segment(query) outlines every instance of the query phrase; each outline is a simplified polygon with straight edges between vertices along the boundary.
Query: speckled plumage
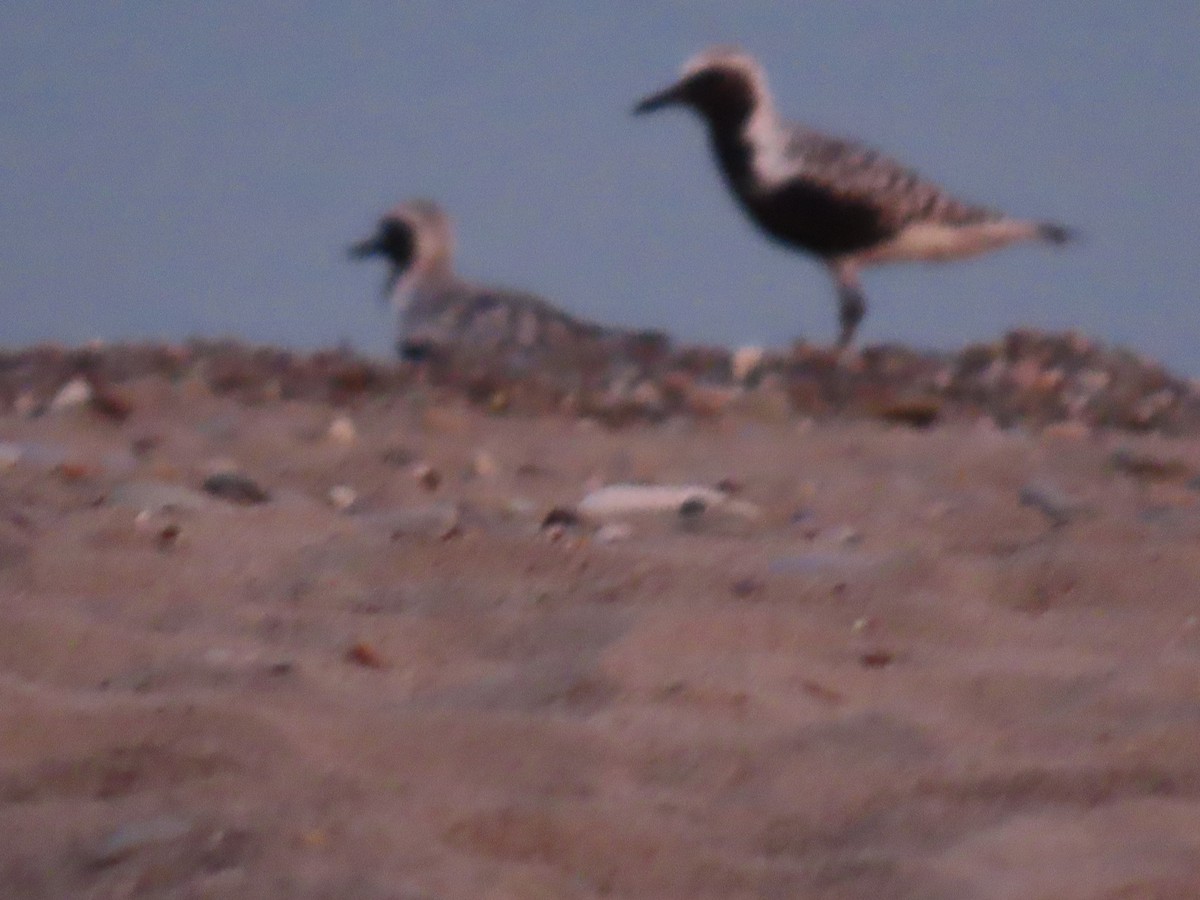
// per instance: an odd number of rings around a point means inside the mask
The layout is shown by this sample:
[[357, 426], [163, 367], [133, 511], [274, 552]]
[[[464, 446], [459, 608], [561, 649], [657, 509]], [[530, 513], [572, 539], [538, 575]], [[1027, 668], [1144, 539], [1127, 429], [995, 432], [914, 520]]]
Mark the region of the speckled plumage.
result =
[[500, 362], [511, 368], [526, 369], [553, 362], [559, 366], [580, 363], [584, 354], [600, 359], [602, 352], [619, 352], [629, 343], [665, 341], [662, 335], [610, 329], [570, 315], [529, 292], [475, 283], [459, 277], [454, 270], [454, 230], [449, 216], [433, 201], [418, 199], [398, 204], [380, 219], [375, 234], [350, 248], [352, 258], [384, 257], [390, 266], [384, 292], [398, 314], [397, 348], [402, 357], [416, 360], [441, 353]]
[[772, 238], [821, 258], [836, 281], [840, 303], [841, 344], [849, 343], [867, 307], [857, 275], [863, 266], [887, 262], [962, 258], [1033, 238], [1060, 244], [1069, 238], [1066, 229], [1054, 224], [1012, 218], [983, 206], [964, 202], [900, 163], [856, 141], [836, 137], [778, 118], [763, 70], [753, 58], [737, 50], [716, 47], [688, 62], [678, 83], [643, 100], [634, 110], [640, 114], [678, 103], [693, 108], [706, 123], [718, 165], [727, 184], [751, 219]]

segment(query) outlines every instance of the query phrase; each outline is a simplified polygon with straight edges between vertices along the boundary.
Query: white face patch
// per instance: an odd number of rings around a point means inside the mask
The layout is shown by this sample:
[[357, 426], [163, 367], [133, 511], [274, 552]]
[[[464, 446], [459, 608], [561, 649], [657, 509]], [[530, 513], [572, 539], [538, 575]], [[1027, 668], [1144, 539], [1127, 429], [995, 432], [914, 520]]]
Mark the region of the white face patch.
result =
[[701, 53], [686, 64], [682, 73], [685, 79], [706, 70], [723, 70], [735, 72], [745, 77], [751, 85], [753, 98], [753, 111], [742, 132], [742, 137], [751, 150], [751, 167], [755, 190], [770, 189], [796, 176], [800, 170], [800, 161], [787, 155], [788, 134], [778, 118], [765, 73], [756, 60], [741, 52], [719, 48]]

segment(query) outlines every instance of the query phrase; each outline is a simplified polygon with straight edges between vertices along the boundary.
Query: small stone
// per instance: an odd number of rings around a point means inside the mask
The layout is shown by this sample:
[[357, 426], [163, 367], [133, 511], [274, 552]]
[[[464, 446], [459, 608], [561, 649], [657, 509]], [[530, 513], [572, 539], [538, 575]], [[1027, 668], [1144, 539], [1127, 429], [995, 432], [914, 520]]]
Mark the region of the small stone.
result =
[[862, 543], [863, 537], [862, 533], [857, 529], [852, 526], [847, 525], [843, 525], [832, 529], [829, 533], [829, 538], [833, 543], [845, 546], [855, 546]]
[[23, 454], [21, 446], [17, 444], [9, 442], [0, 442], [0, 471], [6, 470], [16, 465], [20, 460]]
[[728, 502], [727, 494], [709, 487], [688, 485], [680, 486], [655, 485], [616, 484], [602, 487], [589, 493], [583, 498], [578, 507], [581, 514], [598, 519], [640, 513], [673, 513], [686, 516], [702, 513], [705, 508], [718, 506]]
[[762, 580], [751, 576], [734, 580], [730, 587], [732, 595], [740, 599], [745, 599], [756, 595], [762, 592], [765, 586]]
[[387, 664], [374, 646], [366, 641], [357, 641], [348, 648], [345, 654], [346, 661], [366, 668], [377, 669], [387, 668]]
[[267, 502], [270, 498], [270, 494], [247, 476], [230, 472], [221, 472], [210, 476], [204, 480], [202, 486], [205, 491], [224, 500], [241, 505], [252, 505]]
[[603, 544], [608, 544], [627, 540], [633, 536], [633, 531], [632, 527], [624, 523], [608, 523], [599, 528], [594, 536], [595, 542]]
[[472, 462], [471, 471], [474, 476], [485, 478], [492, 478], [498, 473], [498, 467], [493, 457], [485, 451], [480, 451], [475, 454]]
[[1020, 489], [1019, 500], [1022, 505], [1036, 509], [1048, 518], [1052, 527], [1062, 527], [1075, 519], [1094, 513], [1090, 505], [1064, 492], [1053, 485], [1042, 483], [1031, 483]]
[[165, 815], [145, 820], [124, 824], [115, 829], [102, 841], [92, 857], [92, 864], [97, 867], [110, 866], [147, 847], [169, 843], [181, 839], [190, 833], [193, 826], [187, 820], [171, 815]]
[[878, 649], [862, 653], [859, 658], [860, 664], [866, 668], [883, 668], [894, 662], [894, 655], [890, 652], [882, 649]]
[[934, 398], [912, 398], [914, 399], [899, 400], [885, 404], [876, 410], [876, 415], [886, 422], [922, 429], [928, 428], [937, 422], [941, 414], [942, 408], [941, 402]]
[[354, 520], [368, 526], [378, 527], [388, 530], [393, 540], [407, 537], [444, 538], [454, 535], [459, 529], [460, 512], [454, 504], [441, 503], [424, 506], [407, 507], [355, 515]]
[[89, 402], [93, 395], [93, 389], [86, 379], [78, 377], [66, 383], [55, 395], [49, 403], [49, 410], [53, 412], [59, 412], [80, 406]]
[[70, 483], [86, 480], [98, 473], [88, 464], [76, 461], [64, 461], [55, 467], [55, 472], [62, 481]]
[[1044, 437], [1074, 441], [1085, 440], [1091, 436], [1092, 430], [1086, 423], [1077, 419], [1071, 419], [1047, 425], [1042, 431]]
[[421, 462], [415, 465], [412, 469], [412, 474], [416, 481], [424, 488], [429, 491], [433, 491], [437, 489], [441, 483], [442, 477], [439, 471], [429, 464]]
[[542, 520], [541, 528], [546, 529], [556, 527], [578, 527], [581, 523], [580, 516], [574, 510], [564, 507], [553, 507]]
[[345, 446], [354, 445], [358, 436], [356, 427], [351, 419], [346, 416], [338, 416], [332, 421], [327, 432], [329, 439], [335, 443]]
[[735, 381], [744, 383], [752, 376], [762, 363], [765, 355], [764, 349], [759, 346], [743, 346], [734, 351], [731, 358], [731, 373]]
[[1161, 458], [1123, 448], [1115, 451], [1109, 458], [1113, 468], [1120, 472], [1145, 481], [1166, 481], [1185, 482], [1194, 475], [1192, 468], [1183, 460], [1175, 458]]
[[156, 541], [160, 550], [168, 550], [175, 546], [182, 531], [181, 527], [178, 523], [170, 522], [163, 525], [158, 531], [156, 535]]
[[351, 508], [358, 499], [358, 495], [354, 488], [347, 485], [336, 485], [329, 490], [328, 495], [328, 499], [331, 505], [339, 511], [345, 511]]
[[115, 422], [124, 422], [132, 413], [134, 408], [132, 402], [127, 396], [108, 385], [93, 382], [89, 407], [100, 415]]
[[805, 693], [814, 698], [831, 705], [837, 705], [844, 701], [844, 695], [813, 680], [807, 679], [800, 683], [801, 688]]
[[401, 468], [411, 465], [415, 459], [413, 452], [406, 447], [400, 446], [388, 447], [381, 455], [381, 458], [384, 463], [392, 467]]
[[213, 502], [203, 494], [183, 486], [165, 482], [148, 480], [127, 482], [117, 486], [109, 494], [107, 503], [114, 505], [132, 507], [147, 515], [165, 510], [192, 511], [208, 508]]

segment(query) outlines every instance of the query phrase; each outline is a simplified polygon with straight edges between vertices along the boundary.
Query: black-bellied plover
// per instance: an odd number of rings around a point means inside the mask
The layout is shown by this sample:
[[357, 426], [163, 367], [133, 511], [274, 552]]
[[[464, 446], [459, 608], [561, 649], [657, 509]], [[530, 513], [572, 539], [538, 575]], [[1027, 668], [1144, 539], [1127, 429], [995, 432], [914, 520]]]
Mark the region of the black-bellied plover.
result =
[[352, 258], [382, 257], [390, 264], [384, 291], [399, 316], [397, 351], [411, 361], [442, 355], [500, 363], [510, 370], [525, 370], [549, 362], [561, 367], [584, 364], [587, 355], [592, 363], [611, 355], [665, 352], [666, 338], [657, 332], [635, 332], [608, 328], [570, 315], [531, 293], [472, 283], [459, 277], [453, 268], [454, 230], [449, 216], [433, 201], [417, 198], [397, 205], [380, 219], [375, 234], [349, 248]]
[[763, 69], [753, 57], [733, 48], [713, 48], [687, 62], [677, 83], [638, 102], [635, 113], [646, 113], [671, 105], [689, 106], [705, 120], [719, 167], [728, 185], [750, 217], [772, 238], [813, 254], [825, 264], [835, 281], [840, 307], [840, 345], [848, 345], [867, 308], [859, 277], [861, 267], [886, 262], [964, 258], [1029, 239], [1064, 244], [1070, 233], [1061, 225], [1015, 218], [959, 200], [896, 161], [854, 141], [838, 138], [778, 118]]

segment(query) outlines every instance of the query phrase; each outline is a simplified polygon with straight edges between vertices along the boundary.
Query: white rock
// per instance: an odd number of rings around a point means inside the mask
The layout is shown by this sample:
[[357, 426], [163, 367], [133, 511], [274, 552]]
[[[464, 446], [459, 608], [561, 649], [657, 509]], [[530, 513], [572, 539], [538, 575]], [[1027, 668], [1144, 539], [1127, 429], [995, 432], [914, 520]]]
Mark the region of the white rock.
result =
[[352, 507], [358, 498], [358, 494], [353, 487], [346, 485], [336, 485], [329, 490], [328, 497], [330, 504], [336, 509], [340, 511], [345, 511]]
[[594, 538], [596, 542], [603, 544], [613, 543], [621, 541], [627, 540], [633, 536], [633, 531], [632, 527], [625, 523], [612, 522], [604, 525], [597, 530]]
[[328, 437], [334, 442], [346, 446], [353, 444], [357, 439], [357, 430], [352, 420], [346, 416], [338, 416], [331, 423], [328, 430]]
[[49, 410], [57, 412], [73, 408], [87, 403], [93, 397], [93, 390], [91, 386], [85, 379], [78, 377], [70, 381], [61, 388], [50, 402]]
[[743, 346], [734, 351], [731, 358], [731, 372], [735, 381], [744, 382], [762, 362], [765, 352], [763, 348], [758, 346]]
[[696, 514], [710, 508], [720, 508], [748, 519], [758, 518], [758, 507], [743, 501], [732, 500], [726, 493], [706, 486], [686, 485], [649, 485], [617, 484], [602, 487], [587, 494], [578, 505], [577, 510], [584, 517], [599, 520], [638, 514]]

